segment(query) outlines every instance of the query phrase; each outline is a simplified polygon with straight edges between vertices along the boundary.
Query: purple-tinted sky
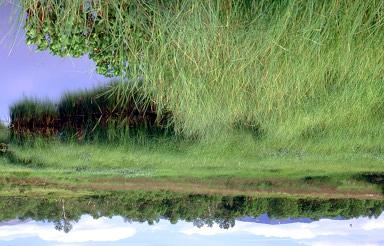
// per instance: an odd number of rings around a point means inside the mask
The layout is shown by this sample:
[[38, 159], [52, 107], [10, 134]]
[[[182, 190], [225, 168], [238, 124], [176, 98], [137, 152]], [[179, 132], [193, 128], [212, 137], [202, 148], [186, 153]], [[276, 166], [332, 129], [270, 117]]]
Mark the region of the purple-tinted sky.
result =
[[25, 42], [25, 35], [22, 26], [15, 26], [12, 18], [14, 9], [10, 3], [3, 5], [0, 4], [0, 120], [9, 120], [9, 106], [13, 103], [25, 96], [30, 97], [57, 99], [66, 91], [92, 87], [107, 82], [108, 79], [100, 75], [96, 74], [94, 62], [90, 61], [87, 56], [79, 58], [66, 57], [64, 58], [52, 55], [46, 51], [42, 52], [35, 50], [33, 46], [27, 46]]

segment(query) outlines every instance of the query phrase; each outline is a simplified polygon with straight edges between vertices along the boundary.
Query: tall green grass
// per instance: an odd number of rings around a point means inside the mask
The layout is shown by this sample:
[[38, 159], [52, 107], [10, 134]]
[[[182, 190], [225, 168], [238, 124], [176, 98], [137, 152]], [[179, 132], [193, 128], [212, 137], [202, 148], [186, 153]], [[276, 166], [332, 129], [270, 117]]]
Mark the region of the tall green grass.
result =
[[10, 106], [10, 115], [11, 121], [24, 120], [26, 121], [43, 119], [46, 117], [53, 117], [51, 118], [57, 117], [57, 112], [56, 107], [52, 101], [46, 100], [25, 98]]
[[11, 129], [11, 138], [16, 139], [23, 140], [23, 137], [29, 136], [40, 135], [51, 135], [55, 133], [55, 129], [57, 124], [58, 115], [55, 104], [48, 100], [44, 100], [24, 98], [20, 101], [11, 105], [10, 109]]
[[62, 140], [67, 139], [88, 140], [115, 141], [123, 141], [127, 138], [140, 135], [148, 135], [161, 134], [165, 133], [168, 119], [158, 114], [156, 110], [156, 105], [148, 99], [142, 96], [143, 93], [136, 89], [130, 89], [131, 97], [121, 105], [119, 95], [111, 93], [120, 83], [128, 83], [126, 82], [112, 82], [112, 83], [92, 89], [65, 93], [59, 101], [55, 104], [49, 101], [40, 101], [36, 99], [24, 99], [14, 104], [10, 107], [11, 117], [11, 130], [13, 137], [29, 135], [34, 136], [42, 135], [59, 137]]
[[130, 88], [130, 97], [125, 97], [123, 104], [120, 100], [120, 95], [112, 92], [122, 83], [130, 83], [128, 82], [115, 82], [105, 86], [83, 91], [67, 93], [62, 97], [58, 105], [58, 111], [60, 118], [61, 126], [65, 134], [76, 131], [78, 136], [80, 130], [82, 135], [86, 135], [92, 139], [123, 140], [139, 133], [148, 135], [162, 132], [166, 128], [167, 120], [159, 115], [156, 110], [156, 105], [148, 98], [143, 96], [142, 92], [135, 88]]
[[255, 1], [247, 12], [237, 8], [236, 3], [223, 17], [221, 11], [212, 5], [212, 1], [195, 1], [179, 7], [177, 17], [172, 13], [163, 13], [157, 20], [154, 36], [145, 48], [143, 62], [146, 66], [143, 72], [146, 78], [147, 91], [152, 91], [156, 96], [157, 101], [169, 107], [175, 115], [175, 126], [186, 135], [198, 134], [204, 136], [230, 129], [239, 122], [260, 128], [267, 138], [288, 143], [292, 141], [304, 141], [309, 139], [357, 137], [383, 139], [384, 91], [384, 65], [382, 44], [384, 40], [384, 10], [382, 1]]
[[[275, 149], [286, 148], [337, 151], [347, 149], [351, 151], [360, 150], [379, 152], [383, 151], [384, 127], [383, 121], [384, 113], [384, 2], [377, 0], [327, 0], [279, 1], [271, 0], [227, 1], [207, 0], [185, 1], [133, 1], [127, 11], [126, 0], [120, 3], [95, 1], [90, 12], [97, 15], [88, 35], [84, 36], [79, 30], [89, 26], [85, 13], [80, 11], [83, 1], [71, 0], [71, 4], [59, 4], [49, 0], [45, 6], [34, 7], [38, 0], [24, 0], [24, 8], [33, 10], [27, 28], [32, 31], [40, 20], [46, 27], [47, 33], [53, 33], [52, 37], [74, 36], [79, 43], [55, 42], [56, 46], [40, 45], [39, 49], [46, 49], [75, 55], [90, 52], [90, 57], [96, 61], [102, 73], [106, 69], [115, 69], [120, 76], [132, 78], [144, 78], [135, 84], [158, 105], [159, 112], [166, 108], [173, 113], [173, 126], [178, 133], [184, 136], [198, 138], [240, 142], [236, 129], [240, 128], [251, 132], [259, 141], [257, 145]], [[126, 84], [122, 83], [109, 92], [119, 96], [119, 100], [123, 106], [131, 91]], [[49, 28], [50, 17], [55, 16], [54, 30]], [[40, 13], [46, 13], [44, 21]], [[101, 52], [92, 53], [95, 48]], [[125, 67], [128, 60], [129, 68]]]

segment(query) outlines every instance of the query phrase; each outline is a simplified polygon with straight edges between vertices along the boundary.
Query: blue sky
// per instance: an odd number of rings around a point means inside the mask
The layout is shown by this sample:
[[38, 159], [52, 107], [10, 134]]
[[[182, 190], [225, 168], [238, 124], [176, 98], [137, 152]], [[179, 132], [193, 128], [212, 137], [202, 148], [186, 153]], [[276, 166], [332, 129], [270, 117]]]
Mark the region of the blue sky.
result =
[[73, 228], [68, 234], [55, 230], [53, 223], [47, 223], [32, 221], [21, 223], [0, 226], [0, 245], [81, 245], [181, 245], [185, 246], [194, 245], [218, 245], [222, 246], [229, 245], [280, 245], [341, 246], [357, 246], [365, 245], [375, 246], [384, 245], [384, 213], [379, 218], [371, 218], [363, 217], [346, 220], [339, 220], [323, 219], [309, 223], [269, 224], [237, 221], [235, 226], [227, 230], [219, 228], [218, 226], [197, 228], [192, 223], [181, 221], [174, 225], [166, 220], [162, 220], [157, 224], [150, 226], [145, 223], [128, 223], [122, 217], [116, 216], [109, 218], [103, 217], [95, 219], [88, 215], [82, 216], [78, 223], [73, 224]]
[[[86, 56], [78, 58], [67, 57], [63, 58], [51, 55], [48, 51], [42, 52], [36, 51], [33, 46], [29, 48], [25, 42], [25, 35], [22, 26], [13, 25], [12, 14], [15, 10], [9, 2], [4, 5], [0, 5], [0, 120], [5, 120], [9, 119], [9, 114], [8, 110], [10, 105], [23, 97], [32, 97], [57, 99], [66, 91], [92, 87], [106, 82], [109, 80], [95, 72], [95, 64]], [[12, 3], [18, 1], [8, 1]]]

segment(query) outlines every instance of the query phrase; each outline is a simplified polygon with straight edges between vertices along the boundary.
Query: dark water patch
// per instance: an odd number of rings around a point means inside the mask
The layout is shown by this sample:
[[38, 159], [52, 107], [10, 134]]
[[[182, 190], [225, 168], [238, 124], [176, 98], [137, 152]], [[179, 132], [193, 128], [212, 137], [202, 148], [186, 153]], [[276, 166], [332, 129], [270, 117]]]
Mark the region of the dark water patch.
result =
[[384, 185], [384, 172], [380, 173], [363, 173], [358, 175], [359, 178], [368, 182], [374, 184]]
[[312, 184], [317, 183], [327, 183], [332, 179], [328, 176], [324, 175], [325, 176], [305, 176], [303, 179], [304, 182]]
[[381, 188], [383, 195], [384, 193], [384, 172], [363, 172], [365, 173], [360, 173], [354, 176], [355, 179], [359, 181], [362, 181], [379, 186]]
[[277, 173], [281, 171], [281, 169], [268, 169], [265, 171], [272, 173]]
[[75, 171], [78, 172], [82, 172], [87, 171], [88, 167], [86, 166], [77, 166], [76, 168], [75, 166]]
[[333, 177], [325, 175], [309, 175], [302, 178], [302, 180], [303, 184], [308, 185], [312, 187], [322, 187], [326, 188], [327, 187], [331, 189], [335, 189], [337, 187], [341, 184], [341, 180], [336, 177]]

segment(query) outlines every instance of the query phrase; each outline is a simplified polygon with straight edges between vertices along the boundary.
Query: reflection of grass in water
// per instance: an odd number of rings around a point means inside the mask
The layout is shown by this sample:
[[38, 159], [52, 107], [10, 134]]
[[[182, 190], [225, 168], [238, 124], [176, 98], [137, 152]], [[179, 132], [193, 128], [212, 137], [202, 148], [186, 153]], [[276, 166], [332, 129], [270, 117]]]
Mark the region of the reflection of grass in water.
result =
[[82, 215], [88, 214], [96, 218], [103, 216], [109, 217], [112, 215], [125, 217], [131, 221], [147, 222], [151, 225], [158, 222], [160, 218], [167, 219], [172, 223], [182, 220], [194, 223], [195, 226], [211, 225], [216, 222], [222, 228], [227, 229], [235, 225], [235, 219], [242, 217], [256, 217], [265, 214], [274, 219], [295, 218], [308, 218], [317, 220], [321, 218], [332, 218], [340, 216], [346, 219], [362, 216], [377, 217], [381, 214], [384, 208], [384, 202], [380, 201], [349, 199], [307, 199], [266, 197], [250, 197], [241, 195], [235, 196], [207, 195], [164, 192], [147, 192], [138, 191], [134, 192], [96, 192], [89, 194], [78, 194], [73, 197], [54, 194], [50, 196], [41, 198], [34, 196], [1, 197], [0, 204], [2, 211], [0, 215], [0, 221], [18, 218], [73, 223], [79, 220]]

